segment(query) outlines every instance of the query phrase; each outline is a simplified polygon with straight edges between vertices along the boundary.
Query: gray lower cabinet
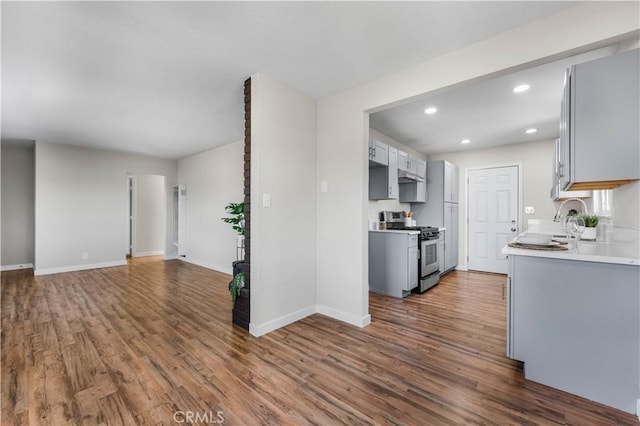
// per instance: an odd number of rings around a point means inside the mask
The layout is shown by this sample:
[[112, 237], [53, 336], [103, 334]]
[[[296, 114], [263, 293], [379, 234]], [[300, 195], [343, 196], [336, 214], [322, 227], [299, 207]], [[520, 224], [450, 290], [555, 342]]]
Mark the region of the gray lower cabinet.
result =
[[404, 297], [410, 294], [410, 290], [418, 286], [418, 235], [405, 232], [379, 232], [371, 231], [369, 235], [369, 287], [370, 291], [386, 294], [395, 297]]
[[525, 378], [632, 413], [636, 411], [636, 399], [640, 397], [640, 286], [638, 281], [640, 270], [638, 266], [509, 255], [509, 274], [507, 280], [507, 355], [524, 363]]
[[455, 268], [458, 263], [458, 213], [459, 209], [458, 204], [450, 203], [444, 203], [444, 221], [443, 225], [446, 229], [445, 238], [445, 264], [442, 272], [449, 271]]

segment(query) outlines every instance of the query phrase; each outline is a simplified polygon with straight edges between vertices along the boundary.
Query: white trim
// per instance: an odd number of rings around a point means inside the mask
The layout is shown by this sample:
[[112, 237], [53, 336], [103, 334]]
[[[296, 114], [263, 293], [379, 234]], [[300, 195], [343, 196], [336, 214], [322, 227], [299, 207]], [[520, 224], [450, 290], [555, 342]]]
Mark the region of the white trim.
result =
[[249, 331], [253, 336], [258, 337], [280, 328], [300, 320], [317, 312], [315, 304], [313, 305], [272, 320], [260, 325], [255, 325], [251, 322], [249, 326]]
[[60, 267], [37, 269], [34, 270], [34, 275], [36, 276], [52, 274], [85, 270], [102, 268], [119, 266], [123, 266], [127, 265], [127, 260], [119, 260], [121, 261], [105, 262], [92, 264], [76, 265]]
[[[130, 195], [131, 199], [130, 212], [127, 213], [131, 215], [130, 226], [131, 237], [129, 242], [130, 244], [130, 250], [127, 252], [134, 257], [137, 250], [137, 239], [136, 235], [137, 231], [137, 202], [138, 204], [137, 195], [137, 176], [133, 174], [128, 174], [127, 179], [130, 183], [130, 187], [129, 191], [132, 193]], [[127, 240], [129, 240], [129, 236], [127, 236]]]
[[157, 250], [155, 251], [141, 252], [135, 253], [131, 256], [134, 257], [142, 257], [151, 256], [164, 255], [164, 250]]
[[182, 261], [209, 269], [231, 275], [233, 274], [232, 268], [226, 267], [197, 259], [185, 257], [173, 257]]
[[175, 255], [165, 255], [164, 258], [165, 261], [172, 260], [177, 260], [178, 258], [178, 256], [174, 254]]
[[23, 264], [4, 265], [0, 266], [0, 271], [7, 271], [25, 269], [33, 269], [33, 264], [31, 263], [25, 263]]
[[371, 316], [372, 315], [368, 314], [362, 317], [359, 317], [350, 313], [333, 308], [323, 305], [317, 305], [316, 313], [318, 313], [346, 323], [362, 328], [367, 327], [371, 322]]

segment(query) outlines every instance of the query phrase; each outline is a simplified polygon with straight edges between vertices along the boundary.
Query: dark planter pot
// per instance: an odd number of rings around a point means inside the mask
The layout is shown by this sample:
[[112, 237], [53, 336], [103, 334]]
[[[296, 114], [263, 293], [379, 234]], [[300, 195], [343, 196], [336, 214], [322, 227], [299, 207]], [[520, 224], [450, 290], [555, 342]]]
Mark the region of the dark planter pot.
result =
[[[242, 288], [240, 294], [235, 300], [232, 313], [232, 320], [234, 324], [248, 331], [249, 330], [250, 314], [250, 288]], [[244, 261], [236, 261], [232, 263], [233, 271], [233, 275], [235, 276], [240, 273], [245, 272], [245, 265]]]
[[239, 296], [235, 300], [233, 311], [233, 323], [239, 326], [248, 331], [249, 330], [250, 314], [250, 290], [242, 288]]

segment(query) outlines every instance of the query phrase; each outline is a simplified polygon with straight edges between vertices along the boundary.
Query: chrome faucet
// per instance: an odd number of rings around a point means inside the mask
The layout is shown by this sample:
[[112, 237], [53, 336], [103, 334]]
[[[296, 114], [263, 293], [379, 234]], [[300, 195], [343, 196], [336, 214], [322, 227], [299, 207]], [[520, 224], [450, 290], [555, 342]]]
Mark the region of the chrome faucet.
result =
[[583, 212], [584, 214], [588, 214], [588, 208], [586, 204], [582, 199], [578, 198], [569, 198], [565, 200], [564, 200], [559, 207], [553, 219], [554, 222], [558, 222], [560, 221], [561, 213], [562, 209], [567, 202], [572, 201], [578, 201], [582, 204], [583, 208]]

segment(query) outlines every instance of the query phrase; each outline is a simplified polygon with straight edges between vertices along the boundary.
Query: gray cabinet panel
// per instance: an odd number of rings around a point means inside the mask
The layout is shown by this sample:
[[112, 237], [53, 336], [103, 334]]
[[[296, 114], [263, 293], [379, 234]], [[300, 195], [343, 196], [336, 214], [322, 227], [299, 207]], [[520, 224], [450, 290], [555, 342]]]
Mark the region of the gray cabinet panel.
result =
[[635, 412], [635, 402], [639, 395], [640, 355], [640, 288], [638, 284], [639, 270], [637, 266], [563, 260], [510, 255], [510, 281], [508, 316], [510, 356], [524, 362], [526, 378], [630, 412]]
[[370, 291], [386, 294], [395, 297], [404, 297], [408, 295], [411, 289], [418, 285], [418, 237], [407, 233], [385, 232], [369, 232], [369, 287]]
[[425, 204], [412, 203], [411, 207], [418, 225], [440, 227], [446, 228], [444, 253], [445, 265], [441, 272], [445, 272], [456, 267], [458, 262], [458, 226], [459, 220], [457, 203], [448, 202], [445, 200], [458, 199], [457, 181], [458, 167], [446, 161], [438, 160], [427, 162], [426, 175], [427, 196]]

